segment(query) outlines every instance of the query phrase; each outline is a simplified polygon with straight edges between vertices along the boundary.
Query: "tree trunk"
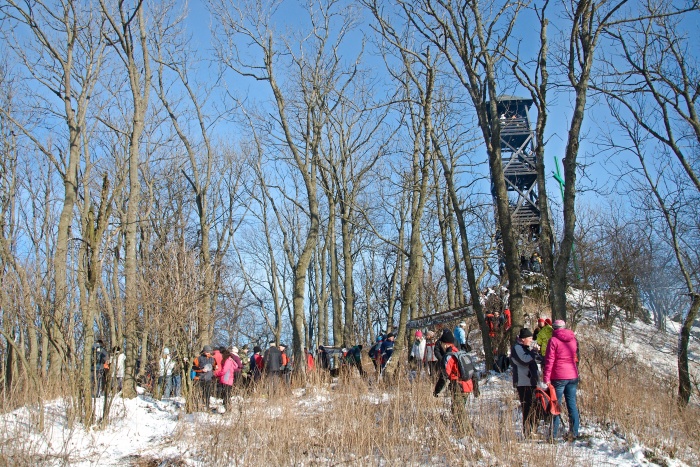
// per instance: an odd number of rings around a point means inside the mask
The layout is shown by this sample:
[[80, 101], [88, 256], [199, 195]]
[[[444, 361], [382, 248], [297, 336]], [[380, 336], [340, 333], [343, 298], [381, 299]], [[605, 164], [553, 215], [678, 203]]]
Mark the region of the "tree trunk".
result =
[[678, 360], [679, 387], [678, 394], [679, 404], [683, 407], [688, 405], [692, 392], [692, 384], [689, 369], [688, 348], [691, 336], [692, 327], [697, 318], [700, 307], [700, 294], [696, 293], [691, 293], [691, 305], [681, 328], [679, 343]]
[[342, 345], [343, 331], [343, 322], [341, 302], [341, 292], [339, 284], [339, 273], [337, 251], [335, 235], [336, 209], [334, 201], [329, 197], [329, 211], [328, 238], [329, 246], [328, 251], [330, 263], [330, 284], [333, 320], [333, 343], [336, 347]]
[[[127, 11], [128, 5], [119, 4], [117, 12], [119, 19], [115, 19], [105, 3], [101, 0], [102, 9], [108, 20], [116, 40], [113, 44], [123, 56], [128, 76], [133, 108], [133, 113], [128, 136], [128, 171], [129, 189], [125, 231], [124, 294], [125, 316], [125, 332], [126, 342], [125, 349], [126, 361], [122, 395], [127, 398], [136, 397], [135, 363], [138, 357], [139, 283], [137, 272], [137, 251], [136, 247], [140, 213], [141, 187], [139, 172], [141, 139], [145, 126], [145, 117], [149, 102], [151, 82], [150, 60], [147, 41], [146, 22], [143, 5], [138, 3], [135, 11]], [[142, 369], [145, 365], [146, 349], [142, 349]], [[137, 49], [141, 54], [140, 59], [136, 57]]]
[[353, 272], [354, 266], [351, 249], [353, 238], [351, 230], [352, 226], [348, 219], [350, 214], [350, 207], [346, 205], [341, 206], [343, 213], [341, 220], [341, 233], [343, 244], [342, 250], [343, 252], [344, 270], [343, 285], [344, 285], [345, 299], [343, 345], [348, 346], [354, 345], [355, 341], [354, 330], [354, 293]]

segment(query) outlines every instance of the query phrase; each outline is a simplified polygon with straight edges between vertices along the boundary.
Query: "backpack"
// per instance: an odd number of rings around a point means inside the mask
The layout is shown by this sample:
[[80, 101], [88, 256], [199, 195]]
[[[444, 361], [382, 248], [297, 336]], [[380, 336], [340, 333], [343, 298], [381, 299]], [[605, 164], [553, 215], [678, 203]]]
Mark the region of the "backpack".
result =
[[471, 380], [474, 375], [475, 370], [475, 366], [471, 358], [468, 353], [462, 350], [455, 352], [450, 352], [446, 353], [445, 362], [448, 356], [454, 356], [458, 363], [459, 370], [460, 376], [460, 381], [467, 381]]
[[372, 359], [376, 359], [379, 348], [381, 346], [381, 342], [377, 342], [371, 347], [368, 353], [369, 353], [369, 357]]
[[541, 411], [544, 415], [549, 415], [553, 416], [560, 415], [560, 408], [557, 399], [555, 388], [550, 383], [546, 389], [536, 388], [534, 395], [536, 408]]

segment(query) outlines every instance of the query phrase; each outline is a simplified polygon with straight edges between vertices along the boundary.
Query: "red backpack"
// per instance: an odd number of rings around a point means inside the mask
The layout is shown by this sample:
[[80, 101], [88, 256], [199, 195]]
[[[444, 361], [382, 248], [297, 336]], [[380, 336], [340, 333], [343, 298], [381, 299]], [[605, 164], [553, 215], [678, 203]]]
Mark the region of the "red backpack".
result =
[[550, 383], [546, 389], [542, 389], [538, 386], [535, 390], [535, 398], [536, 406], [546, 415], [551, 415], [553, 416], [560, 415], [561, 411], [557, 399], [555, 388]]

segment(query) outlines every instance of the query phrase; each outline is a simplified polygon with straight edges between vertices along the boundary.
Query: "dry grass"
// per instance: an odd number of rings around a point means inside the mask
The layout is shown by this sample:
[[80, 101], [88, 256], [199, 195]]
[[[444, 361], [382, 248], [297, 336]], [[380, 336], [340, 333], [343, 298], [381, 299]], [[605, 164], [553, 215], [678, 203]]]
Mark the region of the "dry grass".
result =
[[465, 436], [459, 436], [450, 414], [450, 399], [432, 397], [432, 382], [422, 380], [411, 383], [402, 380], [391, 386], [371, 389], [355, 378], [350, 385], [338, 386], [330, 391], [311, 386], [294, 394], [307, 393], [302, 397], [288, 395], [273, 399], [254, 397], [238, 402], [233, 411], [212, 423], [201, 425], [195, 434], [188, 427], [182, 426], [181, 440], [196, 459], [206, 465], [503, 465], [561, 465], [562, 459], [574, 457], [567, 447], [542, 445], [549, 457], [543, 458], [537, 445], [519, 442], [519, 427], [514, 422], [519, 409], [510, 392], [468, 401], [472, 431]]
[[[194, 415], [181, 422], [171, 442], [181, 447], [180, 455], [173, 458], [134, 455], [121, 459], [130, 465], [185, 465], [188, 459], [206, 465], [498, 465], [547, 466], [600, 464], [595, 449], [586, 449], [587, 440], [575, 444], [532, 442], [523, 442], [520, 434], [519, 407], [513, 391], [501, 382], [482, 383], [482, 397], [468, 401], [471, 429], [466, 435], [459, 435], [450, 413], [450, 398], [432, 398], [432, 381], [420, 379], [412, 382], [405, 377], [391, 384], [368, 383], [355, 374], [331, 385], [328, 378], [319, 378], [277, 397], [268, 397], [263, 390], [251, 395], [237, 397], [230, 412], [221, 416]], [[582, 424], [588, 434], [596, 426], [596, 437], [602, 437], [622, 450], [637, 441], [647, 447], [646, 459], [663, 465], [665, 457], [678, 458], [691, 465], [700, 465], [700, 411], [696, 403], [681, 412], [674, 401], [677, 383], [619, 348], [601, 340], [594, 328], [581, 327], [578, 331], [582, 357], [579, 402]], [[19, 391], [6, 394], [1, 409], [7, 412], [18, 406], [31, 413], [26, 426], [19, 427], [6, 417], [0, 426], [0, 465], [59, 465], [69, 463], [76, 453], [63, 452], [48, 459], [33, 443], [23, 442], [22, 432], [40, 430], [42, 411]], [[58, 415], [47, 413], [47, 420]]]
[[678, 383], [676, 378], [667, 376], [675, 368], [650, 368], [647, 363], [638, 361], [635, 355], [604, 341], [596, 334], [595, 329], [590, 327], [579, 330], [579, 340], [581, 347], [581, 381], [579, 393], [579, 403], [582, 413], [582, 421], [589, 423], [597, 423], [624, 436], [629, 440], [636, 440], [655, 451], [649, 455], [664, 455], [681, 458], [692, 465], [697, 465], [700, 461], [700, 408], [695, 404], [691, 404], [683, 410], [678, 409], [676, 398]]
[[[235, 402], [233, 411], [210, 423], [202, 422], [194, 435], [189, 424], [182, 426], [181, 440], [195, 459], [207, 465], [384, 465], [393, 464], [422, 465], [594, 465], [601, 462], [594, 449], [585, 450], [587, 440], [576, 444], [523, 442], [520, 433], [519, 408], [514, 394], [509, 388], [502, 392], [486, 390], [482, 397], [468, 401], [472, 431], [465, 436], [458, 435], [450, 415], [450, 400], [444, 397], [432, 398], [432, 382], [400, 380], [394, 384], [370, 387], [357, 376], [329, 389], [327, 384], [317, 383], [274, 399], [255, 395]], [[638, 441], [648, 447], [647, 458], [663, 465], [663, 457], [677, 458], [697, 466], [700, 441], [700, 414], [696, 405], [679, 412], [674, 399], [676, 382], [654, 376], [653, 370], [607, 343], [595, 341], [585, 330], [580, 330], [582, 353], [579, 405], [583, 426], [600, 425], [600, 433], [608, 432], [612, 443], [617, 437], [616, 449], [625, 449], [624, 437], [628, 446]]]

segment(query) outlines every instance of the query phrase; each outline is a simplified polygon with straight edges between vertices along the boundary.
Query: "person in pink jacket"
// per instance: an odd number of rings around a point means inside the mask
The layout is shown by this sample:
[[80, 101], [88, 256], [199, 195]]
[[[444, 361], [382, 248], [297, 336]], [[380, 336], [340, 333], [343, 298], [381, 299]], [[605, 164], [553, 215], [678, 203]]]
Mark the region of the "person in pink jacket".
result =
[[[575, 440], [579, 434], [579, 413], [576, 402], [576, 393], [579, 380], [578, 365], [578, 344], [574, 332], [566, 328], [566, 323], [562, 320], [555, 320], [552, 326], [553, 330], [552, 337], [549, 341], [546, 349], [543, 380], [545, 384], [551, 383], [555, 388], [558, 401], [562, 401], [563, 396], [567, 407], [569, 419], [569, 432], [565, 437], [570, 440]], [[556, 437], [560, 422], [560, 416], [555, 416], [552, 437]]]
[[220, 391], [224, 404], [225, 409], [228, 411], [230, 406], [231, 395], [234, 379], [234, 374], [237, 369], [237, 365], [228, 349], [224, 348], [221, 352], [221, 359], [222, 363], [215, 372], [213, 375], [220, 379], [218, 380]]

